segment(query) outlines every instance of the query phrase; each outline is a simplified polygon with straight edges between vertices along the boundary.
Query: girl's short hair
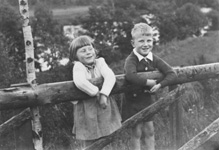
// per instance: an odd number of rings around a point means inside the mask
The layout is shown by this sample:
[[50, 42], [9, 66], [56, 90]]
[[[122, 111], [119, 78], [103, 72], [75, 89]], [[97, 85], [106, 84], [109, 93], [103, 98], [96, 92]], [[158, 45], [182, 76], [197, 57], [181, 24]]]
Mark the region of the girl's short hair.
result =
[[78, 59], [76, 55], [78, 49], [88, 45], [93, 45], [93, 39], [90, 37], [86, 35], [82, 35], [82, 36], [77, 37], [71, 42], [69, 50], [70, 51], [69, 60], [72, 62], [79, 60]]
[[132, 38], [133, 38], [137, 35], [139, 34], [147, 36], [152, 37], [153, 31], [152, 27], [145, 23], [137, 23], [139, 24], [135, 24], [131, 32]]

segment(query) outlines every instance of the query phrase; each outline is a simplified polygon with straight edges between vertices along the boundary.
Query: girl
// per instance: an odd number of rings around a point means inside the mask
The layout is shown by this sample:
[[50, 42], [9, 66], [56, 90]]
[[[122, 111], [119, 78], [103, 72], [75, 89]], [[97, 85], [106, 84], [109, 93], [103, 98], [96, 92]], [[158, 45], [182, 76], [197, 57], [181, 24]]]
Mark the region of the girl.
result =
[[[91, 96], [92, 98], [88, 100], [82, 100], [77, 102], [74, 106], [74, 123], [73, 132], [76, 136], [76, 139], [83, 140], [86, 147], [98, 139], [102, 137], [106, 136], [112, 133], [121, 127], [121, 117], [116, 103], [114, 99], [109, 95], [114, 86], [116, 79], [114, 74], [112, 70], [108, 66], [103, 58], [96, 58], [96, 51], [93, 46], [93, 40], [88, 36], [79, 36], [73, 40], [70, 46], [70, 62], [74, 63], [73, 70], [73, 80], [77, 88]], [[101, 77], [105, 80], [104, 81], [101, 89], [89, 82], [89, 79]]]

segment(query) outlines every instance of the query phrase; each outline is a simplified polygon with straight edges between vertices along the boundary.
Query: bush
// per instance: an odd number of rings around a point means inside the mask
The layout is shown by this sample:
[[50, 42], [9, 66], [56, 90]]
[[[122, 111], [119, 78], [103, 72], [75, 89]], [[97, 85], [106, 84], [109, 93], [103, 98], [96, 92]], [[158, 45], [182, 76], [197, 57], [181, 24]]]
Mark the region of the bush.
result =
[[209, 30], [213, 30], [214, 31], [219, 30], [219, 11], [214, 10], [210, 11], [207, 15], [207, 16], [209, 19], [211, 23], [211, 25], [209, 29]]
[[190, 3], [186, 3], [186, 4], [176, 10], [176, 24], [178, 28], [178, 31], [177, 38], [181, 40], [191, 36], [196, 33], [202, 28], [208, 24], [207, 19], [204, 15], [200, 10], [199, 7], [196, 6]]

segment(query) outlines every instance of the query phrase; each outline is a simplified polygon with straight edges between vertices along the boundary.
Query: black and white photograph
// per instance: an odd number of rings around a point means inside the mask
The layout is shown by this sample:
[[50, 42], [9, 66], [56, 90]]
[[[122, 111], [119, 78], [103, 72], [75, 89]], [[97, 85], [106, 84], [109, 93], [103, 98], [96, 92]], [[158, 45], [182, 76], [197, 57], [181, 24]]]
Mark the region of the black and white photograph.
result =
[[0, 150], [219, 150], [219, 0], [0, 0]]

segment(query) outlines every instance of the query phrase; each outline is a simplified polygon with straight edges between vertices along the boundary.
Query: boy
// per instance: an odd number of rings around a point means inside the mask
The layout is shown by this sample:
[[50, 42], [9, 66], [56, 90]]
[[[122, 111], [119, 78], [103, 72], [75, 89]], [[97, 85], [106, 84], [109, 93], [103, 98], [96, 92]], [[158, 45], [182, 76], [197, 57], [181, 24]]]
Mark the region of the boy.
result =
[[[125, 109], [123, 114], [124, 120], [130, 117], [153, 103], [151, 96], [151, 92], [152, 93], [156, 92], [160, 88], [165, 86], [177, 76], [171, 67], [164, 61], [156, 55], [152, 54], [153, 44], [153, 33], [152, 28], [148, 25], [144, 23], [139, 23], [134, 26], [131, 32], [132, 38], [133, 51], [131, 53], [126, 59], [124, 68], [127, 81], [135, 85], [142, 87], [141, 90], [125, 93], [126, 101], [124, 109]], [[142, 143], [147, 150], [155, 150], [154, 134], [154, 130], [152, 118], [142, 121], [134, 127], [132, 128], [131, 147], [132, 150], [140, 150], [140, 142], [142, 137]], [[165, 77], [162, 81], [158, 81], [151, 79], [147, 79], [141, 78], [136, 74], [139, 72], [155, 71], [153, 70], [158, 70], [163, 73]]]

